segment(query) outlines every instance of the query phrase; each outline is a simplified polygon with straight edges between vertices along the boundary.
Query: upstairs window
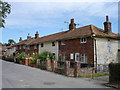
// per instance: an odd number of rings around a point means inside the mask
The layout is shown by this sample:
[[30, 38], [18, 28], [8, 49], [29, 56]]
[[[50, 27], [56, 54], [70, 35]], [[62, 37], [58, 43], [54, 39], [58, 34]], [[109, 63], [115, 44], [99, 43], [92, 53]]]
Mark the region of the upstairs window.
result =
[[44, 47], [44, 44], [42, 42], [41, 47]]
[[55, 46], [55, 42], [52, 42], [52, 46]]
[[61, 41], [61, 45], [65, 45], [65, 40], [63, 41]]
[[86, 38], [80, 38], [80, 43], [86, 43], [87, 39], [86, 41]]

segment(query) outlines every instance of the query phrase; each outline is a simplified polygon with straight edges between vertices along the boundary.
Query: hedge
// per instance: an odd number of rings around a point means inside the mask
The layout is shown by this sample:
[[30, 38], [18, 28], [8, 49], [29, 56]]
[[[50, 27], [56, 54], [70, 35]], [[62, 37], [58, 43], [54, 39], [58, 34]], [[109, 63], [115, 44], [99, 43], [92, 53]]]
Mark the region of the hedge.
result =
[[109, 82], [112, 83], [120, 83], [120, 63], [110, 63], [109, 66], [109, 76], [110, 74], [109, 78]]

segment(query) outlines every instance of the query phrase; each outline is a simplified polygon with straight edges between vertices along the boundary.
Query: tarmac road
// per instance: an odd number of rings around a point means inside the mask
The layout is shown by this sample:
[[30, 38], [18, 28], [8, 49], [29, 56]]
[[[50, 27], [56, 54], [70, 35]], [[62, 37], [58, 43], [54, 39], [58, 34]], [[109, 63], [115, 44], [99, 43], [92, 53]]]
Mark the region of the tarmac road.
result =
[[14, 62], [10, 62], [2, 61], [0, 60], [2, 63], [2, 88], [108, 88], [108, 87], [101, 85], [105, 82], [93, 81], [95, 80], [90, 80], [83, 78], [74, 78], [68, 77], [53, 73], [54, 72], [50, 72], [27, 66], [13, 63]]

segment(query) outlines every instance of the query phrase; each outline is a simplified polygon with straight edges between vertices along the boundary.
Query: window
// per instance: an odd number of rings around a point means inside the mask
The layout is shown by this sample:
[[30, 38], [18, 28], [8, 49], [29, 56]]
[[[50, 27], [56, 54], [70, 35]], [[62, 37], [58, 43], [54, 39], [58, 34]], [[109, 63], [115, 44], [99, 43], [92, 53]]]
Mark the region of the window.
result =
[[80, 61], [80, 54], [79, 53], [75, 53], [75, 61]]
[[27, 46], [27, 50], [30, 50], [30, 46]]
[[19, 49], [21, 49], [21, 46], [19, 46]]
[[55, 42], [52, 42], [52, 46], [55, 46]]
[[80, 38], [80, 43], [86, 43], [86, 38]]
[[63, 41], [61, 41], [61, 45], [65, 45], [65, 40]]
[[74, 59], [74, 54], [72, 52], [70, 55], [70, 59]]
[[25, 46], [23, 46], [23, 49], [25, 49]]
[[55, 53], [52, 53], [53, 59], [55, 59]]
[[34, 49], [37, 49], [37, 45], [34, 45]]
[[44, 47], [44, 44], [42, 42], [41, 47]]
[[62, 54], [62, 61], [65, 61], [66, 57], [65, 54]]
[[81, 63], [87, 63], [87, 55], [85, 54], [81, 54]]

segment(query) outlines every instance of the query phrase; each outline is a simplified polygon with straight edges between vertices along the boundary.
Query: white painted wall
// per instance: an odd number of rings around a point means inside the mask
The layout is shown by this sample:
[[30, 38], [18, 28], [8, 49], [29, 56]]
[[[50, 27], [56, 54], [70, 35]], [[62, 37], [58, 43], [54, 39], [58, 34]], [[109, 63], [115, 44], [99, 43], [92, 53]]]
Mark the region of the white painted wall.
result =
[[[118, 62], [118, 40], [105, 38], [95, 38], [96, 40], [96, 46], [97, 60], [97, 67], [99, 70], [103, 70], [105, 69], [103, 68], [107, 66], [107, 68], [109, 67], [107, 65], [112, 62], [114, 63]], [[95, 58], [95, 46], [94, 49], [94, 63], [96, 59]]]
[[12, 48], [8, 49], [8, 55], [13, 55], [13, 51], [14, 53], [16, 51], [16, 47], [10, 47]]
[[109, 39], [105, 38], [94, 38], [96, 39], [96, 43], [97, 57], [97, 63], [100, 64], [109, 64], [111, 62], [118, 62], [118, 57], [117, 59], [118, 51], [118, 40], [110, 39], [109, 38], [110, 41], [107, 40]]
[[44, 44], [44, 47], [41, 47], [41, 44], [39, 44], [39, 53], [43, 52], [44, 51], [48, 51], [52, 53], [55, 53], [55, 59], [58, 60], [58, 42], [56, 40], [55, 45], [56, 46], [52, 46], [52, 42], [47, 42], [42, 44]]

